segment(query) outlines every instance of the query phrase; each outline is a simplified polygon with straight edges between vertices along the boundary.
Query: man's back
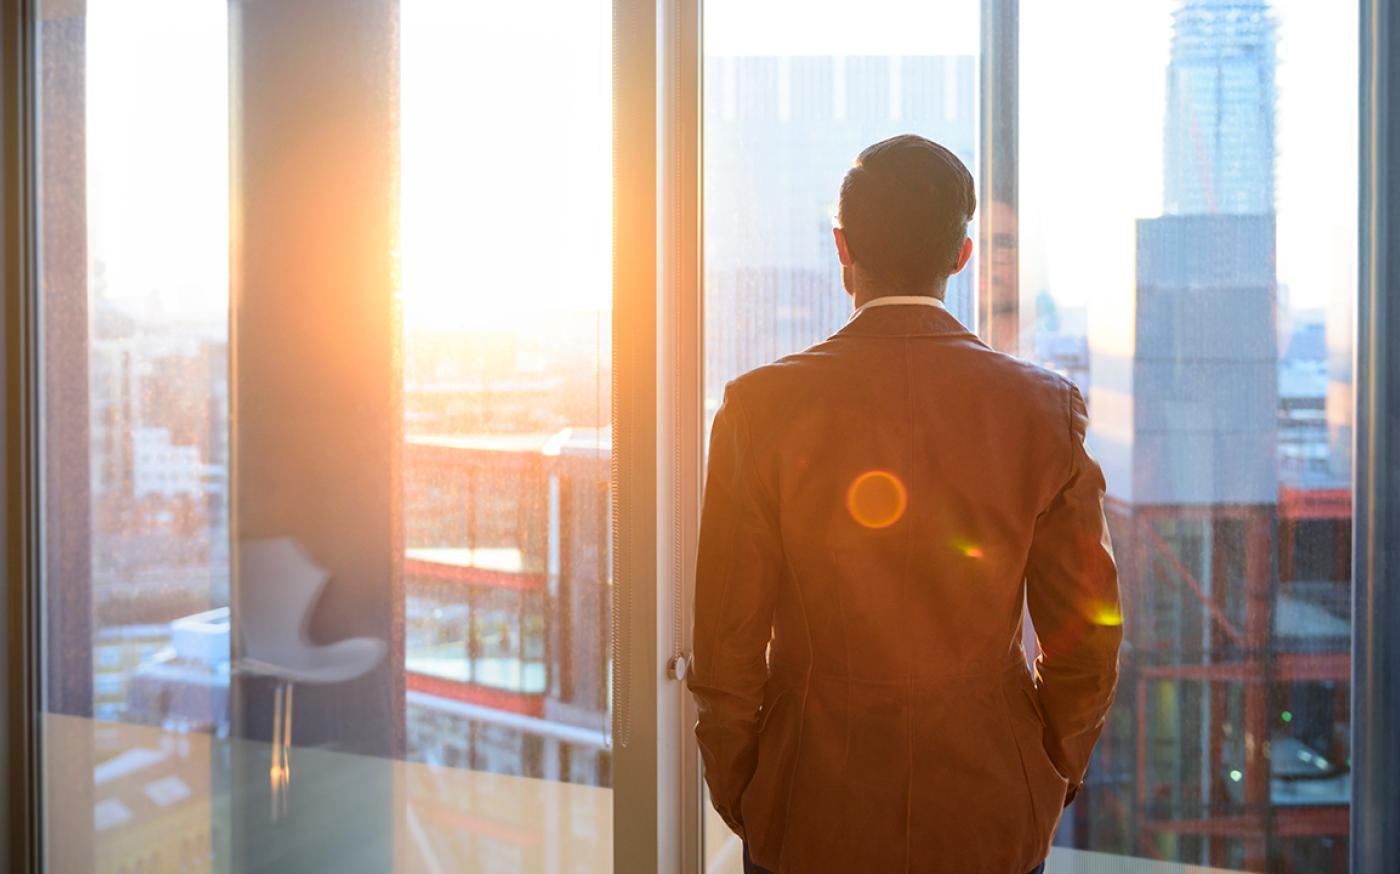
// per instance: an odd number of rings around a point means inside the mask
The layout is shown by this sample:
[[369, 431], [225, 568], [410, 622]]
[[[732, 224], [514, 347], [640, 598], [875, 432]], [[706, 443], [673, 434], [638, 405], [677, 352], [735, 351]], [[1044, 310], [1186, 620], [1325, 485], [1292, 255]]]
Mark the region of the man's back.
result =
[[[1102, 512], [1103, 478], [1083, 448], [1085, 410], [1077, 389], [1054, 374], [991, 351], [939, 306], [872, 306], [824, 343], [731, 382], [714, 426], [697, 572], [695, 663], [689, 682], [701, 706], [699, 737], [715, 805], [750, 846], [755, 862], [776, 871], [977, 871], [1023, 874], [1044, 859], [1070, 783], [1079, 783], [1113, 691], [1121, 628], [1116, 577]], [[1028, 598], [1043, 650], [1038, 690], [1025, 666], [1020, 637], [1023, 598]]]

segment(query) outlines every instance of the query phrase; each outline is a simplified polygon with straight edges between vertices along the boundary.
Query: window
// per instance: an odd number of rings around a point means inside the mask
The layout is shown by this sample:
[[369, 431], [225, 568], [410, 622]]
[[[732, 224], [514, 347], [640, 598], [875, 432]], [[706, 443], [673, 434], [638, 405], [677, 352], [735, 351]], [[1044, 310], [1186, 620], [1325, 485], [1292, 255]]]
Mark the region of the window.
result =
[[[917, 130], [948, 146], [972, 168], [977, 167], [978, 69], [978, 17], [975, 4], [936, 4], [918, 12], [913, 4], [886, 2], [867, 8], [857, 26], [831, 8], [775, 4], [755, 22], [748, 6], [719, 0], [706, 4], [704, 81], [705, 163], [705, 407], [710, 416], [717, 409], [725, 382], [745, 371], [825, 338], [843, 324], [851, 310], [831, 255], [831, 231], [840, 179], [862, 147], [896, 133]], [[976, 268], [954, 277], [948, 294], [951, 308], [967, 321], [973, 318]], [[787, 28], [794, 16], [811, 20], [808, 28]], [[902, 22], [909, 15], [920, 16], [918, 26]], [[946, 15], [952, 22], [933, 24]]]
[[[705, 409], [712, 416], [728, 378], [837, 332], [850, 313], [829, 236], [840, 179], [860, 148], [896, 133], [917, 132], [952, 148], [979, 178], [980, 260], [949, 284], [949, 309], [998, 347], [1071, 377], [1090, 399], [1090, 446], [1105, 468], [1127, 627], [1118, 695], [1082, 794], [1061, 820], [1052, 866], [1084, 850], [1234, 870], [1347, 871], [1350, 782], [1350, 306], [1356, 290], [1356, 105], [1355, 94], [1356, 6], [1318, 8], [1285, 0], [1166, 0], [1146, 4], [878, 3], [853, 16], [820, 3], [755, 12], [749, 5], [710, 0], [705, 19]], [[705, 824], [708, 870], [738, 871], [738, 843], [712, 813]]]
[[[1022, 9], [1020, 124], [1022, 328], [1045, 364], [1056, 365], [1044, 338], [1079, 335], [1087, 353], [1092, 442], [1109, 478], [1111, 524], [1122, 569], [1128, 639], [1119, 694], [1082, 806], [1076, 803], [1069, 832], [1077, 846], [1239, 870], [1346, 871], [1350, 777], [1351, 304], [1356, 289], [1356, 101], [1336, 98], [1354, 91], [1356, 6], [1345, 4], [1326, 13], [1298, 3], [1192, 0], [1125, 11], [1083, 3], [1077, 14], [1098, 16], [1120, 38], [1090, 46], [1082, 31], [1070, 59], [1054, 35], [1063, 11]], [[1315, 216], [1333, 216], [1319, 231]]]
[[591, 871], [611, 870], [612, 461], [611, 456], [611, 9], [607, 3], [442, 4], [429, 1], [241, 4], [210, 0], [103, 0], [77, 5], [45, 0], [39, 8], [44, 477], [43, 791], [46, 870], [334, 870], [553, 870], [566, 858]]

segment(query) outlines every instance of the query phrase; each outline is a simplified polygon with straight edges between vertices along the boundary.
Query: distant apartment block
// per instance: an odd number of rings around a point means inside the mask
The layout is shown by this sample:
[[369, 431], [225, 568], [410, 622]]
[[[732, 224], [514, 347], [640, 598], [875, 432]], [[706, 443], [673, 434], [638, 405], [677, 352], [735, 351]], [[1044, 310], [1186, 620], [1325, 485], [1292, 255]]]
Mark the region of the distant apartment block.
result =
[[[840, 182], [860, 151], [874, 142], [901, 133], [919, 133], [950, 148], [976, 173], [977, 64], [971, 56], [883, 57], [738, 57], [706, 58], [705, 172], [723, 183], [709, 186], [705, 194], [705, 312], [706, 400], [711, 414], [718, 405], [724, 383], [741, 373], [825, 339], [844, 324], [853, 308], [843, 289], [831, 235]], [[951, 311], [970, 327], [974, 315], [972, 267], [950, 279], [947, 297]]]
[[412, 760], [608, 786], [609, 759], [604, 740], [609, 723], [611, 549], [609, 492], [611, 443], [607, 430], [567, 427], [554, 433], [415, 436], [405, 444], [405, 664], [407, 672], [407, 756]]

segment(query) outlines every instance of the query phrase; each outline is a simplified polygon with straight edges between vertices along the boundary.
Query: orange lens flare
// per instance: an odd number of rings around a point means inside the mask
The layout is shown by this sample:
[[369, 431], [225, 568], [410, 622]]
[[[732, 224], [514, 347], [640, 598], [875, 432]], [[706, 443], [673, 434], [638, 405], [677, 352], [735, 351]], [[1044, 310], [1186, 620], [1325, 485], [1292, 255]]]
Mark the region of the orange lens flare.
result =
[[889, 527], [901, 518], [907, 506], [907, 492], [901, 480], [889, 471], [872, 470], [861, 474], [853, 481], [846, 495], [847, 507], [853, 519], [862, 526], [874, 529]]
[[984, 550], [979, 546], [968, 541], [956, 540], [951, 543], [954, 549], [965, 557], [973, 559], [980, 559], [984, 557]]
[[1121, 626], [1123, 622], [1122, 614], [1116, 605], [1108, 604], [1102, 604], [1092, 610], [1090, 618], [1094, 624], [1107, 627]]

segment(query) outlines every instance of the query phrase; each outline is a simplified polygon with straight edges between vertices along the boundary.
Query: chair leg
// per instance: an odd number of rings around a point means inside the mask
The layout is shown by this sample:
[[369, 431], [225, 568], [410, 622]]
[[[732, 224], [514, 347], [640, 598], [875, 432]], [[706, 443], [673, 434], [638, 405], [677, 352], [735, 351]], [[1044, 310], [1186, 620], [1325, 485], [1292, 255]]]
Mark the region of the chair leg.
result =
[[282, 744], [282, 767], [283, 789], [282, 797], [283, 815], [287, 813], [288, 798], [290, 783], [290, 753], [292, 733], [292, 727], [294, 683], [289, 681], [284, 684], [283, 725], [281, 734]]
[[284, 683], [279, 681], [274, 685], [273, 718], [271, 748], [271, 762], [269, 776], [270, 781], [271, 821], [277, 822], [283, 810], [282, 800], [284, 792], [283, 751], [282, 737], [284, 722]]
[[271, 761], [269, 773], [271, 806], [271, 821], [275, 823], [288, 812], [288, 801], [290, 778], [290, 756], [294, 691], [294, 685], [291, 681], [279, 680], [274, 687], [273, 718], [271, 748]]

